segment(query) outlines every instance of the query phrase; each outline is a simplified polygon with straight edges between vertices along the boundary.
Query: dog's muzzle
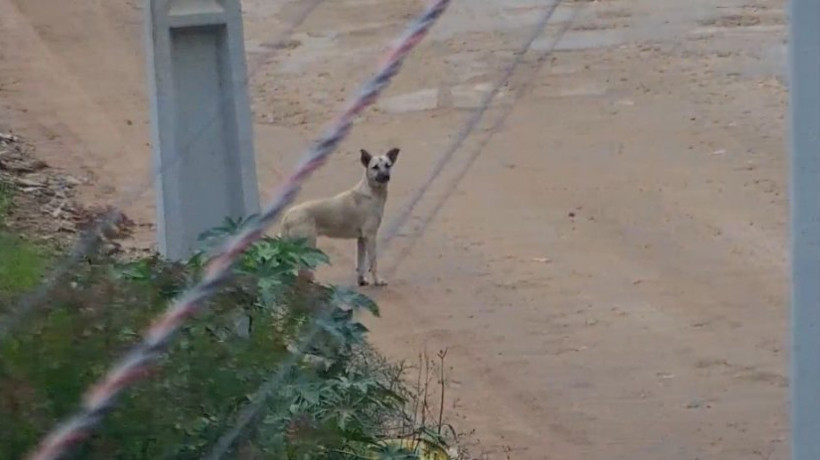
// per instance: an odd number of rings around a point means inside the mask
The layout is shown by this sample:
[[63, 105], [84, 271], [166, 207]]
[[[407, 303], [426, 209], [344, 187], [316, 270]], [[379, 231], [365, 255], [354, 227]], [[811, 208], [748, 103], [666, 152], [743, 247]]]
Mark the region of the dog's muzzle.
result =
[[377, 183], [385, 183], [389, 182], [390, 178], [390, 175], [377, 175], [375, 179]]

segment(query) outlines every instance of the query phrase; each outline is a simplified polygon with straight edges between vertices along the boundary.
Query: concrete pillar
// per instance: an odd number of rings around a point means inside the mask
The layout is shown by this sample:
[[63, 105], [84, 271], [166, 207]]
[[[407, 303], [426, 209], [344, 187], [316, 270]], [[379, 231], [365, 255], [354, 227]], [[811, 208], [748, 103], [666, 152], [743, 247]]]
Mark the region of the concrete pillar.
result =
[[222, 223], [225, 217], [239, 217], [258, 212], [259, 203], [253, 144], [252, 124], [248, 93], [240, 0], [146, 0], [148, 76], [150, 87], [154, 168], [162, 173], [157, 184], [157, 226], [159, 249], [164, 256], [177, 260], [189, 256], [196, 247], [196, 240], [199, 234]]
[[791, 221], [792, 243], [792, 360], [791, 380], [792, 459], [797, 460], [820, 460], [820, 2], [816, 0], [791, 0], [790, 20], [790, 54], [791, 130]]

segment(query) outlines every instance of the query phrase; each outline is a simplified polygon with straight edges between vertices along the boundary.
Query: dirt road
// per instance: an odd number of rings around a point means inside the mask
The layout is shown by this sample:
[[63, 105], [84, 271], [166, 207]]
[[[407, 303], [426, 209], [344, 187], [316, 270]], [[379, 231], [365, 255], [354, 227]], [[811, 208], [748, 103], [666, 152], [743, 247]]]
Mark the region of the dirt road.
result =
[[[372, 321], [375, 342], [390, 356], [412, 358], [422, 349], [449, 348], [450, 390], [460, 428], [476, 429], [489, 458], [540, 459], [787, 459], [787, 338], [785, 87], [785, 0], [604, 0], [588, 2], [527, 96], [515, 102], [514, 91], [535, 72], [532, 64], [577, 3], [566, 2], [496, 105], [516, 104], [502, 131], [494, 136], [451, 197], [445, 192], [487, 130], [478, 130], [422, 201], [408, 227], [383, 258], [383, 265], [397, 267], [388, 289], [370, 292], [381, 302], [384, 319]], [[142, 71], [140, 10], [125, 1], [0, 0], [0, 118], [40, 143], [48, 161], [88, 180], [86, 200], [105, 201], [134, 182], [150, 165]], [[388, 207], [388, 219], [399, 210], [513, 54], [548, 1], [459, 0], [412, 59], [376, 110], [369, 111], [342, 150], [307, 188], [306, 197], [334, 192], [358, 179], [357, 149], [402, 148]], [[406, 0], [337, 0], [320, 7], [280, 53], [265, 62], [253, 85], [259, 172], [264, 191], [269, 189], [340, 103], [370, 71], [374, 58], [422, 3]], [[253, 63], [270, 51], [269, 41], [300, 9], [298, 2], [245, 0], [249, 58]], [[323, 242], [335, 265], [324, 275], [335, 282], [352, 280], [352, 245]], [[149, 196], [127, 212], [149, 225], [152, 209]], [[429, 227], [419, 227], [441, 200], [447, 200]], [[151, 234], [146, 226], [138, 243], [145, 244]], [[493, 109], [484, 126], [492, 124], [500, 110]]]

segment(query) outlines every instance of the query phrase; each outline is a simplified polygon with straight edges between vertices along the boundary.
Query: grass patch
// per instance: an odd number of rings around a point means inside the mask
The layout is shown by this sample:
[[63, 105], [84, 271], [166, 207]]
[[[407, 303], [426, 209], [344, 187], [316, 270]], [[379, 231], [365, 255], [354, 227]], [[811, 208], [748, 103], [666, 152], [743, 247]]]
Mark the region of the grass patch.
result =
[[12, 206], [12, 197], [13, 191], [11, 185], [0, 179], [0, 311], [4, 310], [3, 305], [5, 305], [18, 295], [35, 287], [40, 281], [47, 266], [47, 251], [36, 244], [31, 242], [12, 232], [3, 230], [4, 220], [8, 215]]
[[4, 222], [4, 219], [7, 215], [11, 207], [12, 201], [12, 186], [5, 181], [0, 177], [0, 226], [2, 226]]
[[12, 234], [0, 231], [0, 273], [0, 300], [7, 300], [33, 288], [39, 283], [47, 266], [47, 258], [44, 250], [20, 237]]

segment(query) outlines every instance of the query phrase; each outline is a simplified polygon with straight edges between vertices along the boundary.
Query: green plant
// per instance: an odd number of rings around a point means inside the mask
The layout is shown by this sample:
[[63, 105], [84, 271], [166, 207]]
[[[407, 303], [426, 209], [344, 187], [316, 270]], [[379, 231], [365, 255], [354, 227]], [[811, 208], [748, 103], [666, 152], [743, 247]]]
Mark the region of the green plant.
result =
[[[359, 309], [378, 314], [376, 303], [355, 291], [302, 281], [297, 272], [329, 262], [324, 254], [297, 241], [263, 238], [243, 255], [230, 282], [209, 302], [208, 308], [177, 334], [154, 377], [128, 391], [94, 436], [79, 448], [83, 459], [199, 458], [212, 447], [220, 435], [229, 429], [258, 387], [275, 373], [283, 375], [264, 408], [263, 414], [233, 447], [233, 455], [293, 459], [416, 458], [410, 452], [383, 442], [407, 432], [406, 391], [401, 384], [401, 373], [386, 365], [375, 365], [366, 340], [367, 329], [354, 318]], [[172, 263], [155, 256], [124, 263], [105, 257], [93, 258], [50, 298], [48, 311], [29, 320], [19, 333], [0, 342], [0, 458], [19, 458], [57, 421], [73, 411], [84, 390], [107, 370], [108, 366], [139, 339], [138, 331], [144, 330], [175, 296], [199, 277], [213, 245], [183, 263]], [[246, 220], [232, 221], [205, 236], [205, 243], [241, 229]], [[307, 345], [302, 341], [307, 334], [313, 339]]]

